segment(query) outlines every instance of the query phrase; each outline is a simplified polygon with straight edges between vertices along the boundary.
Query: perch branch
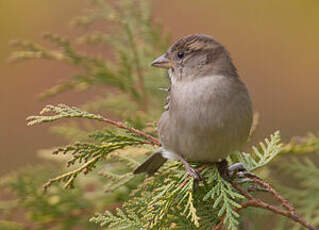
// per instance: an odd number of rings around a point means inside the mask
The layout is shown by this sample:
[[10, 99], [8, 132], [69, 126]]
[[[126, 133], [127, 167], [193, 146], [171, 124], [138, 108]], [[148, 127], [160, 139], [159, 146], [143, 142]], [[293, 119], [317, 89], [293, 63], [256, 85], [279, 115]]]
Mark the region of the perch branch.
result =
[[[97, 115], [86, 112], [79, 109], [75, 107], [71, 107], [63, 104], [59, 104], [58, 106], [48, 105], [40, 112], [40, 116], [31, 116], [27, 117], [28, 125], [30, 126], [41, 123], [46, 122], [51, 122], [59, 119], [72, 118], [86, 118], [105, 122], [121, 129], [127, 130], [132, 133], [136, 134], [147, 139], [144, 143], [147, 144], [160, 146], [158, 139], [144, 132], [127, 126], [120, 122], [115, 121], [111, 119], [105, 117], [101, 115]], [[43, 115], [51, 112], [55, 113], [57, 115], [48, 116]]]
[[266, 182], [255, 176], [247, 176], [251, 178], [254, 182], [255, 183], [265, 188], [268, 192], [272, 194], [276, 200], [278, 200], [283, 206], [284, 207], [289, 211], [294, 214], [295, 214], [295, 208], [284, 198], [275, 190], [271, 187], [269, 183]]
[[123, 124], [119, 122], [117, 122], [113, 120], [103, 117], [102, 116], [100, 120], [115, 126], [119, 128], [127, 130], [140, 136], [144, 137], [150, 141], [145, 141], [145, 144], [156, 145], [160, 146], [160, 143], [158, 139], [146, 133], [136, 129], [126, 126]]

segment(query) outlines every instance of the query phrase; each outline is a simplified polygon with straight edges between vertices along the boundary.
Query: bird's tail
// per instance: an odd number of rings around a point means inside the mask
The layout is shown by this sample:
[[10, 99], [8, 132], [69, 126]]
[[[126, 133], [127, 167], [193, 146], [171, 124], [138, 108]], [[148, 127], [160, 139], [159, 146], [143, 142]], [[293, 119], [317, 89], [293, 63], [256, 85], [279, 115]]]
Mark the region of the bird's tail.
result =
[[159, 148], [146, 159], [140, 166], [135, 169], [133, 173], [136, 174], [142, 173], [145, 172], [149, 174], [150, 175], [154, 174], [167, 160], [167, 159], [162, 156], [162, 150], [163, 149]]

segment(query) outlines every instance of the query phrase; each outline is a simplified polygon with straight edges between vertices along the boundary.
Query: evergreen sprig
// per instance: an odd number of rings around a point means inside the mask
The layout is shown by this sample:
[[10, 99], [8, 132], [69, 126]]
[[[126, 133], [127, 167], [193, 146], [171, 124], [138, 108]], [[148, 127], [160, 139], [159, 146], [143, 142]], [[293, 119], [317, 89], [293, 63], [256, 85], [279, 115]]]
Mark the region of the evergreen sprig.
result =
[[251, 155], [251, 153], [242, 153], [238, 152], [236, 155], [238, 158], [239, 162], [243, 163], [243, 164], [247, 170], [252, 171], [257, 169], [267, 164], [279, 154], [282, 150], [283, 145], [280, 141], [280, 133], [281, 132], [277, 131], [275, 133], [270, 136], [270, 139], [266, 138], [264, 143], [260, 142], [258, 147], [252, 147], [253, 151]]
[[244, 197], [236, 191], [234, 189], [230, 183], [224, 180], [216, 170], [209, 173], [208, 180], [209, 183], [214, 185], [209, 192], [205, 195], [204, 200], [210, 199], [214, 201], [213, 204], [213, 208], [219, 209], [218, 216], [224, 218], [224, 224], [230, 229], [237, 229], [239, 222], [237, 219], [239, 218], [239, 214], [237, 213], [236, 209], [241, 207], [239, 201], [244, 199]]
[[[27, 117], [28, 125], [31, 126], [37, 124], [45, 123], [67, 118], [85, 118], [93, 120], [102, 121], [117, 127], [118, 128], [128, 131], [132, 135], [138, 136], [144, 139], [144, 144], [159, 145], [159, 141], [155, 138], [143, 132], [123, 124], [115, 121], [111, 119], [106, 118], [100, 115], [96, 115], [82, 110], [76, 107], [72, 107], [62, 104], [55, 106], [51, 105], [47, 105], [40, 113], [40, 115], [36, 116], [31, 116]], [[45, 115], [48, 113], [52, 113], [52, 115]]]
[[[225, 224], [231, 229], [237, 229], [239, 223], [238, 219], [239, 215], [234, 209], [241, 207], [239, 202], [244, 197], [234, 190], [230, 184], [221, 178], [216, 168], [208, 168], [203, 170], [202, 174], [205, 178], [206, 184], [200, 186], [194, 193], [194, 180], [186, 174], [181, 163], [168, 162], [154, 177], [147, 178], [142, 185], [139, 186], [131, 200], [124, 203], [123, 207], [114, 214], [107, 211], [104, 216], [100, 214], [90, 220], [104, 227], [120, 229], [132, 229], [135, 227], [150, 229], [167, 229], [171, 228], [178, 229], [207, 229], [212, 227], [214, 223], [218, 223], [218, 219], [224, 218]], [[132, 224], [132, 216], [124, 215], [126, 213], [135, 213], [134, 219], [138, 219], [139, 226]]]
[[[108, 154], [116, 150], [125, 148], [126, 146], [140, 145], [151, 142], [146, 141], [146, 137], [151, 137], [148, 135], [141, 135], [141, 132], [109, 119], [105, 118], [101, 115], [97, 115], [86, 112], [78, 108], [61, 104], [57, 106], [48, 105], [41, 111], [39, 116], [31, 116], [27, 118], [28, 122], [28, 125], [33, 125], [48, 122], [50, 122], [65, 118], [86, 118], [101, 121], [105, 121], [129, 132], [116, 133], [110, 130], [103, 132], [97, 132], [89, 135], [99, 143], [77, 143], [59, 148], [52, 153], [55, 154], [63, 153], [64, 154], [71, 153], [72, 157], [67, 163], [67, 167], [68, 167], [77, 163], [81, 165], [78, 168], [50, 180], [44, 187], [46, 189], [54, 183], [63, 181], [65, 184], [65, 188], [72, 188], [74, 180], [81, 172], [85, 174], [93, 170], [99, 161], [103, 160]], [[44, 115], [47, 113], [53, 113], [53, 115]]]
[[[161, 172], [152, 177], [146, 179], [143, 184], [139, 186], [137, 190], [134, 191], [134, 197], [130, 200], [125, 202], [121, 210], [119, 208], [115, 214], [107, 212], [90, 220], [108, 228], [125, 229], [143, 228], [150, 229], [168, 229], [174, 225], [176, 228], [185, 227], [185, 229], [191, 229], [190, 225], [197, 228], [200, 227], [201, 218], [197, 215], [197, 208], [194, 207], [199, 194], [202, 198], [204, 194], [202, 191], [195, 195], [193, 192], [194, 183], [193, 178], [188, 177], [185, 173], [181, 163], [168, 162], [161, 171]], [[176, 225], [180, 221], [181, 226]], [[135, 221], [131, 222], [133, 218]]]
[[104, 134], [101, 132], [90, 136], [93, 137], [100, 142], [98, 143], [77, 143], [56, 149], [52, 154], [60, 154], [58, 153], [67, 154], [71, 154], [71, 159], [67, 163], [67, 167], [77, 164], [80, 165], [75, 169], [71, 171], [57, 177], [49, 180], [49, 182], [44, 185], [44, 189], [46, 189], [54, 183], [57, 182], [65, 182], [64, 188], [73, 188], [73, 184], [76, 177], [81, 173], [87, 174], [95, 168], [99, 162], [106, 159], [107, 155], [119, 149], [123, 149], [128, 146], [140, 145], [144, 144], [144, 140], [136, 137], [127, 135], [119, 134], [109, 131]]
[[[56, 106], [50, 105], [46, 105], [41, 111], [39, 116], [31, 116], [27, 117], [27, 122], [28, 120], [27, 126], [31, 126], [42, 123], [48, 122], [52, 122], [60, 119], [67, 118], [85, 118], [102, 121], [102, 116], [93, 114], [83, 111], [76, 107], [71, 107], [64, 104], [60, 104]], [[44, 115], [48, 113], [53, 113], [53, 115]]]

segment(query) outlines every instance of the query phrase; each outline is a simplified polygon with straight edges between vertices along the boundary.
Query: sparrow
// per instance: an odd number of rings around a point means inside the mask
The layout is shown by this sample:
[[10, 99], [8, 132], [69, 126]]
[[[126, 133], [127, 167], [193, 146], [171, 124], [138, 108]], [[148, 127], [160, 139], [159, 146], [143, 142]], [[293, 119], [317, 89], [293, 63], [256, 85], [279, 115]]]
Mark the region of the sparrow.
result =
[[253, 111], [252, 104], [248, 90], [241, 80], [233, 63], [229, 53], [223, 45], [208, 35], [202, 34], [193, 34], [181, 38], [175, 42], [168, 48], [167, 52], [153, 61], [150, 66], [167, 69], [170, 80], [169, 94], [166, 109], [162, 114], [158, 123], [158, 134], [160, 139], [161, 147], [148, 157], [134, 172], [135, 174], [145, 172], [152, 175], [165, 163], [167, 159], [181, 161], [184, 165], [187, 172], [197, 180], [201, 179], [199, 172], [189, 164], [189, 162], [218, 163], [225, 165], [225, 158], [235, 150], [240, 150], [247, 141], [251, 127]]

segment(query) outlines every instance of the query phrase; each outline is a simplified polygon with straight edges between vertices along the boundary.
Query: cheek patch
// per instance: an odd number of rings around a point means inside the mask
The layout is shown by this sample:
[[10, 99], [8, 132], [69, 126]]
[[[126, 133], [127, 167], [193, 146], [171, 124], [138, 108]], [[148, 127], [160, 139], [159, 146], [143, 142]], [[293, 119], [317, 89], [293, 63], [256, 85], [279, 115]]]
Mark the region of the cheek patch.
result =
[[224, 53], [224, 47], [220, 46], [209, 50], [207, 55], [206, 56], [206, 64], [208, 64], [214, 62], [220, 55]]

